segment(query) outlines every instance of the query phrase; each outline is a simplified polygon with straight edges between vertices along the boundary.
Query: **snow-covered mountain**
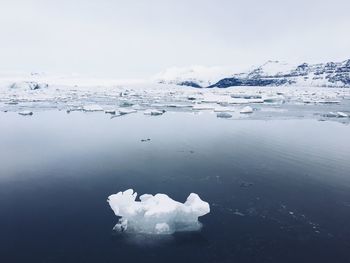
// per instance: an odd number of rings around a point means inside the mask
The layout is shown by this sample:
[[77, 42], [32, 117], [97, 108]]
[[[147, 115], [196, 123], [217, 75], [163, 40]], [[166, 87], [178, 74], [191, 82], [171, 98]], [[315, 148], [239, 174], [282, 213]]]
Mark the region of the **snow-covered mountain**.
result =
[[188, 67], [175, 67], [169, 68], [155, 75], [152, 79], [153, 80], [159, 83], [168, 84], [173, 84], [185, 86], [190, 86], [198, 88], [205, 87], [212, 85], [216, 83], [225, 77], [230, 74], [230, 71], [221, 67], [216, 67], [194, 66], [190, 66]]
[[342, 62], [332, 62], [317, 64], [310, 64], [304, 63], [300, 65], [291, 65], [287, 63], [278, 61], [269, 61], [260, 66], [251, 69], [245, 72], [233, 74], [228, 74], [224, 77], [220, 77], [224, 74], [218, 70], [212, 71], [208, 74], [208, 70], [198, 67], [196, 71], [181, 70], [171, 71], [171, 74], [159, 74], [156, 80], [160, 83], [174, 84], [202, 88], [206, 87], [210, 88], [214, 87], [223, 88], [234, 86], [291, 86], [289, 85], [300, 86], [327, 87], [350, 87], [350, 59]]

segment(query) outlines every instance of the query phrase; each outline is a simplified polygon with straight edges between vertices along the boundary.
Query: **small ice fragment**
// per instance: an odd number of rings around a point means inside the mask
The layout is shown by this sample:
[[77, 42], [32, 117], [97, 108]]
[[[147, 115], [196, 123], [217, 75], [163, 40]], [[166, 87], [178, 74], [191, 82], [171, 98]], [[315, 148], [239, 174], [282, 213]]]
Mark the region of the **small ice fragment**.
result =
[[132, 113], [136, 113], [137, 111], [134, 109], [132, 109], [122, 108], [118, 110], [120, 115], [124, 115]]
[[245, 114], [253, 113], [253, 108], [249, 106], [244, 107], [243, 109], [241, 109], [240, 113]]
[[116, 110], [114, 109], [109, 109], [104, 111], [106, 112], [104, 113], [109, 114], [115, 114], [116, 112]]
[[324, 117], [337, 117], [338, 116], [337, 113], [331, 112], [324, 114]]
[[85, 105], [83, 106], [83, 110], [88, 112], [99, 111], [103, 111], [103, 109], [100, 105], [96, 104], [93, 104], [89, 105]]
[[152, 109], [154, 110], [148, 110], [144, 111], [144, 114], [147, 115], [157, 116], [161, 115], [166, 111], [162, 110], [158, 110]]
[[341, 111], [337, 112], [337, 117], [343, 118], [347, 118], [348, 116], [349, 115], [343, 112], [339, 112]]
[[263, 101], [266, 102], [270, 103], [279, 102], [283, 102], [285, 100], [284, 96], [280, 95], [276, 96], [268, 96], [263, 98]]
[[120, 103], [120, 107], [130, 107], [134, 105], [134, 104], [128, 101], [123, 101]]
[[210, 207], [208, 203], [201, 200], [197, 194], [191, 193], [188, 197], [185, 203], [178, 202], [163, 194], [158, 194], [154, 195], [146, 194], [140, 196], [140, 201], [136, 201], [137, 193], [130, 189], [123, 192], [119, 192], [108, 197], [107, 201], [114, 212], [116, 216], [122, 217], [120, 218], [114, 229], [118, 231], [126, 231], [132, 233], [163, 234], [170, 234], [179, 231], [192, 231], [199, 230], [201, 226], [197, 218], [210, 212]]
[[195, 104], [192, 109], [195, 110], [211, 110], [215, 108], [215, 106], [211, 105], [199, 104]]
[[26, 110], [24, 111], [19, 112], [17, 113], [24, 116], [28, 116], [33, 115], [33, 112]]
[[246, 215], [238, 211], [236, 211], [232, 214], [239, 216], [244, 216]]
[[13, 89], [23, 89], [36, 90], [46, 88], [48, 87], [48, 84], [44, 83], [39, 83], [32, 81], [24, 81], [22, 82], [16, 82], [10, 85], [10, 88]]
[[218, 114], [217, 112], [217, 117], [220, 118], [231, 118], [232, 116], [232, 115], [226, 112], [219, 112]]
[[216, 107], [214, 110], [214, 112], [234, 112], [234, 108], [222, 107], [222, 106], [220, 107]]

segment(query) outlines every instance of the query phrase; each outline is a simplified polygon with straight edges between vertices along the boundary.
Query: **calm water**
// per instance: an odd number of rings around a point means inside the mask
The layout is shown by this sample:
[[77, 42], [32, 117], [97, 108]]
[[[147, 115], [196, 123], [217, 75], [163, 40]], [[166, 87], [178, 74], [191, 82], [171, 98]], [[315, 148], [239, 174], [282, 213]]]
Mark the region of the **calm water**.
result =
[[[76, 112], [70, 114], [50, 111], [37, 113], [30, 117], [19, 116], [15, 113], [0, 113], [0, 262], [8, 262], [191, 262], [350, 262], [350, 126], [334, 122], [321, 122], [314, 120], [280, 120], [276, 121], [250, 120], [219, 120], [212, 114], [169, 113], [159, 117], [146, 117], [139, 113], [112, 119], [102, 113], [87, 114]], [[212, 212], [200, 219], [204, 226], [199, 233], [181, 233], [166, 237], [124, 235], [113, 233], [112, 229], [117, 220], [106, 201], [108, 195], [131, 187], [140, 193], [165, 193], [177, 200], [184, 201], [190, 192], [196, 192], [211, 205]], [[149, 137], [151, 142], [140, 142]]]

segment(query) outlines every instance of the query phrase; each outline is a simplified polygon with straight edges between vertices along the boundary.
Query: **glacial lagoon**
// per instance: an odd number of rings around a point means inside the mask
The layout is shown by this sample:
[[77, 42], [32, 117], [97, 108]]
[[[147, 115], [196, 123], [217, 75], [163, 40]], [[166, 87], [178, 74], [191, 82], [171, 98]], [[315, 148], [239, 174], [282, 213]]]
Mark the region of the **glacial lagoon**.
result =
[[[98, 112], [85, 113], [49, 110], [34, 112], [33, 116], [21, 116], [14, 112], [0, 112], [0, 201], [1, 217], [0, 254], [3, 262], [186, 262], [350, 262], [350, 124], [330, 120], [322, 121], [317, 117], [300, 117], [277, 118], [261, 117], [256, 113], [250, 117], [238, 119], [221, 119], [211, 112], [167, 112], [160, 116], [148, 116], [139, 112], [111, 119], [109, 114]], [[118, 220], [107, 203], [107, 196], [130, 188], [149, 194], [164, 193], [183, 203], [192, 191], [210, 204], [211, 213], [199, 218], [203, 228], [199, 231], [176, 233], [169, 235], [151, 235], [120, 233], [112, 230]]]

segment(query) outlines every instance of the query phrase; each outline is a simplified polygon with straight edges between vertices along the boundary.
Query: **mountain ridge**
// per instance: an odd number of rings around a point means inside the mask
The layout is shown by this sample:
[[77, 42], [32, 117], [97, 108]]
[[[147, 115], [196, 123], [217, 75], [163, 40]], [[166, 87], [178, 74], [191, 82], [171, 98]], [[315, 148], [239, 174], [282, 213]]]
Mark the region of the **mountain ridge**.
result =
[[219, 76], [215, 82], [215, 77], [210, 76], [210, 81], [203, 78], [203, 74], [198, 73], [190, 75], [195, 71], [185, 71], [185, 74], [181, 74], [172, 76], [169, 73], [166, 78], [162, 78], [162, 74], [158, 74], [157, 79], [158, 83], [170, 84], [174, 84], [182, 86], [188, 86], [198, 88], [225, 88], [237, 86], [293, 86], [330, 87], [350, 87], [350, 59], [339, 62], [332, 62], [313, 64], [304, 63], [297, 65], [290, 65], [285, 62], [270, 60], [259, 66], [247, 71], [239, 73], [228, 74], [224, 77]]

